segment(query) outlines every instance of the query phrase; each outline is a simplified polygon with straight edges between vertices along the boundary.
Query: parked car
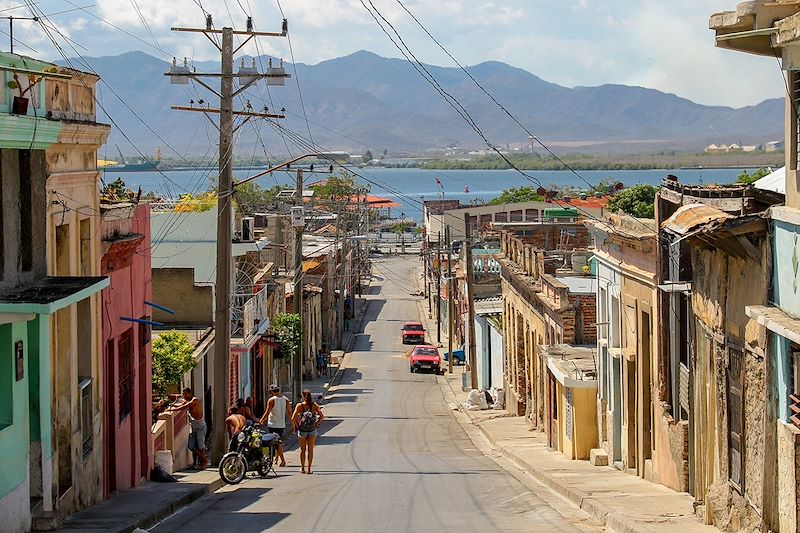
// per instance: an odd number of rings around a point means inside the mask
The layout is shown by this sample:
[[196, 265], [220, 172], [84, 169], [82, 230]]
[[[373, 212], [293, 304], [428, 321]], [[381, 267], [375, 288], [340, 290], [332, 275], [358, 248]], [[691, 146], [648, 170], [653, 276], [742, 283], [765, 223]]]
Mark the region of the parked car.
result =
[[438, 374], [440, 371], [440, 358], [438, 350], [435, 346], [429, 345], [420, 345], [413, 348], [410, 358], [410, 372], [413, 373], [423, 370], [428, 370]]
[[402, 344], [420, 344], [425, 342], [425, 337], [424, 339], [425, 331], [421, 322], [406, 322], [402, 328]]
[[[453, 351], [453, 358], [454, 364], [465, 364], [465, 352], [464, 347]], [[450, 352], [445, 352], [443, 356], [445, 361], [449, 362], [449, 358]]]

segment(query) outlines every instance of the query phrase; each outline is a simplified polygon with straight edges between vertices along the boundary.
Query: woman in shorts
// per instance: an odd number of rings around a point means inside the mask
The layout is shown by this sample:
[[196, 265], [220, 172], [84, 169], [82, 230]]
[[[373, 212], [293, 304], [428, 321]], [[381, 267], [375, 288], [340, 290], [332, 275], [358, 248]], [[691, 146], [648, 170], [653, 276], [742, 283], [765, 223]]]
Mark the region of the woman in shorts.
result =
[[[306, 389], [302, 393], [301, 398], [301, 402], [297, 404], [292, 417], [293, 426], [298, 431], [300, 450], [301, 473], [312, 474], [313, 451], [318, 433], [318, 429], [324, 417], [321, 408], [314, 402], [310, 391]], [[308, 467], [306, 470], [306, 457], [308, 457]]]

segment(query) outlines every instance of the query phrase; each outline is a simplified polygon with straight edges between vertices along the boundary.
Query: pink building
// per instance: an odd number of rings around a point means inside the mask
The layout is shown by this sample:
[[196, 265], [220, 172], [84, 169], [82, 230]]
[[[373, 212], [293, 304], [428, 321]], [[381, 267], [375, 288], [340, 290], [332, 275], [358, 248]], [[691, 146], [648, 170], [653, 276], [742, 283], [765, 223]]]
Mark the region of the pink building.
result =
[[102, 251], [101, 274], [110, 278], [110, 286], [102, 291], [103, 386], [104, 450], [103, 475], [105, 495], [135, 486], [148, 477], [153, 464], [153, 454], [151, 434], [151, 377], [152, 367], [149, 320], [153, 312], [145, 302], [151, 301], [150, 206], [127, 203], [102, 204]]

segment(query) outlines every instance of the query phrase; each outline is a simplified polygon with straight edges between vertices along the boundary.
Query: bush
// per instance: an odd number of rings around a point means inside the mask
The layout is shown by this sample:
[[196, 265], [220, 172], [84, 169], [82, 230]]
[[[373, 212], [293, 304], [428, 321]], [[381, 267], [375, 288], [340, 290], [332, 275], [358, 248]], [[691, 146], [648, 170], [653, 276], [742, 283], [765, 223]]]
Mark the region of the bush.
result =
[[291, 313], [283, 313], [275, 316], [272, 321], [271, 327], [277, 341], [280, 345], [280, 351], [283, 357], [288, 357], [290, 358], [299, 353], [301, 346], [301, 322], [299, 314]]
[[608, 206], [611, 211], [615, 213], [620, 212], [639, 218], [654, 218], [655, 195], [657, 191], [656, 187], [649, 185], [639, 185], [623, 190], [614, 196], [609, 202]]
[[179, 384], [185, 373], [193, 369], [197, 364], [193, 356], [194, 349], [186, 334], [173, 330], [161, 334], [152, 341], [152, 366], [153, 400], [166, 398], [170, 387]]

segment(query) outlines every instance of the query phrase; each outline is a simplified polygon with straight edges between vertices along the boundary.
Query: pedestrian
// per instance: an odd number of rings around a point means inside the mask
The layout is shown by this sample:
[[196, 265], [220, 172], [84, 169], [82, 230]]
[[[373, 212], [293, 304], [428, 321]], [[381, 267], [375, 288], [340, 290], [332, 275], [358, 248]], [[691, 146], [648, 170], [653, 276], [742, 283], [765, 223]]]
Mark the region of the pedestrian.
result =
[[239, 409], [234, 405], [229, 408], [228, 416], [225, 421], [226, 426], [228, 430], [229, 438], [231, 438], [247, 426], [247, 421], [245, 417], [239, 413]]
[[167, 408], [167, 412], [176, 412], [187, 410], [188, 412], [191, 430], [188, 441], [188, 446], [192, 453], [194, 458], [193, 468], [203, 470], [208, 467], [208, 461], [206, 457], [206, 449], [205, 442], [207, 430], [206, 422], [203, 418], [203, 410], [199, 399], [194, 396], [191, 388], [188, 387], [184, 389], [182, 394], [184, 402], [179, 406]]
[[242, 415], [247, 421], [248, 425], [254, 424], [257, 420], [254, 416], [250, 408], [246, 404], [245, 400], [242, 398], [238, 398], [236, 401], [236, 406], [238, 409], [238, 413]]
[[[295, 408], [292, 418], [292, 427], [297, 429], [299, 438], [301, 469], [301, 473], [312, 474], [313, 451], [318, 433], [318, 429], [324, 418], [321, 408], [314, 402], [310, 391], [306, 389], [302, 391], [301, 401]], [[308, 459], [308, 467], [306, 471], [306, 456]]]
[[320, 349], [316, 356], [316, 360], [317, 372], [318, 376], [322, 376], [324, 372], [327, 376], [327, 369], [324, 352]]
[[291, 409], [291, 404], [290, 400], [281, 394], [280, 387], [273, 385], [269, 388], [271, 395], [267, 403], [267, 408], [264, 414], [259, 421], [261, 425], [267, 424], [269, 431], [277, 435], [279, 439], [276, 451], [276, 456], [279, 461], [279, 466], [286, 466], [286, 462], [283, 451], [282, 442], [285, 432], [287, 415]]

